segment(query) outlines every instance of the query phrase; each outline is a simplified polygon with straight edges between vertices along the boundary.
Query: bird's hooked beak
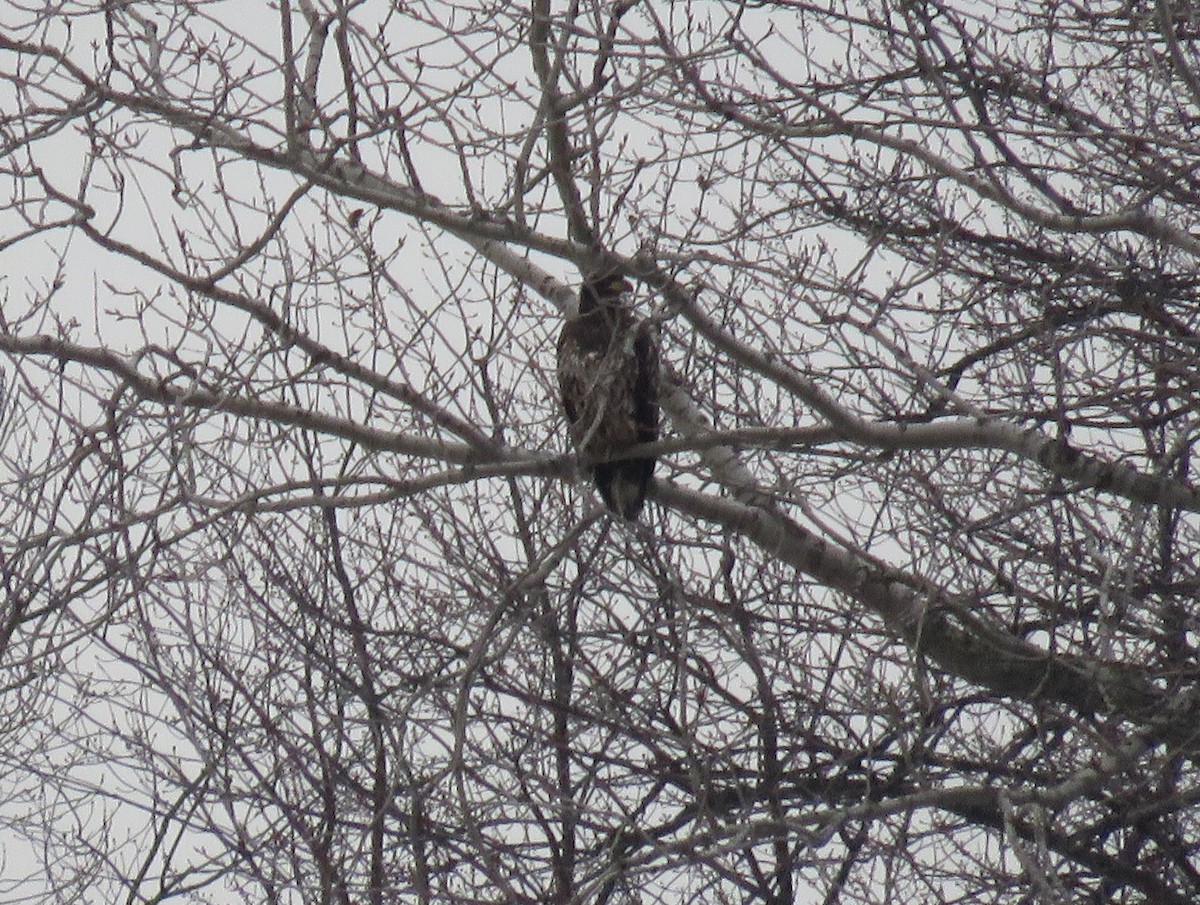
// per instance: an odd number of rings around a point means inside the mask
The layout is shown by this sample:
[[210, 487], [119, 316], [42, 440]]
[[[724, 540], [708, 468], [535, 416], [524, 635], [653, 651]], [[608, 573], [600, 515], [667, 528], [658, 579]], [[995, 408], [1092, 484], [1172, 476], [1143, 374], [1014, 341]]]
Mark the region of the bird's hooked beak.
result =
[[602, 282], [601, 287], [604, 294], [609, 295], [624, 295], [632, 292], [634, 287], [628, 280], [620, 276], [611, 276]]

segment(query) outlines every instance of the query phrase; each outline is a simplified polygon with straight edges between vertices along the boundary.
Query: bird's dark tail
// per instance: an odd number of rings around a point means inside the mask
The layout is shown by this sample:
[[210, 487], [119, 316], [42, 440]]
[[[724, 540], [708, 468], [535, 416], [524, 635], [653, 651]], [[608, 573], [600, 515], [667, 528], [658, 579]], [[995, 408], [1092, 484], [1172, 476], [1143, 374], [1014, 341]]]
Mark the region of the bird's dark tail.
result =
[[597, 464], [594, 473], [595, 484], [607, 508], [627, 521], [636, 521], [642, 511], [654, 470], [656, 460], [648, 458]]

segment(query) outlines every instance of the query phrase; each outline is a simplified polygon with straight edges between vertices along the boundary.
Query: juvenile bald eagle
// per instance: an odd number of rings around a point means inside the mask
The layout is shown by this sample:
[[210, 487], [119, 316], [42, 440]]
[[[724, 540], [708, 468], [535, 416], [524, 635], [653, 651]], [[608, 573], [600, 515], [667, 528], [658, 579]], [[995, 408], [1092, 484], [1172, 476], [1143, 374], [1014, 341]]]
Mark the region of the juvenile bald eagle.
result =
[[[647, 321], [637, 321], [627, 303], [632, 286], [622, 277], [614, 275], [584, 282], [580, 291], [579, 314], [565, 323], [558, 342], [558, 381], [572, 441], [583, 455], [601, 459], [640, 443], [656, 440], [659, 435], [659, 410], [658, 395], [659, 347], [653, 326]], [[607, 508], [628, 521], [636, 520], [643, 506], [656, 461], [652, 456], [599, 462], [591, 468], [595, 484]]]

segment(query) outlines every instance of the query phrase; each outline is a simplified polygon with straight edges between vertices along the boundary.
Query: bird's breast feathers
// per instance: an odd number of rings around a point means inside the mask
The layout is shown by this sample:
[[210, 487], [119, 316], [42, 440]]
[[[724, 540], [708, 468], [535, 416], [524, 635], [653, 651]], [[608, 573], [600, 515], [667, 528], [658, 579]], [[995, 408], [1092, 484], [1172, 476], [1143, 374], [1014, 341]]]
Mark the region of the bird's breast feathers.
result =
[[635, 414], [635, 390], [638, 366], [630, 343], [621, 344], [606, 352], [568, 347], [560, 357], [559, 370], [560, 386], [568, 411], [575, 413], [569, 426], [573, 442], [585, 453], [599, 456], [640, 442]]

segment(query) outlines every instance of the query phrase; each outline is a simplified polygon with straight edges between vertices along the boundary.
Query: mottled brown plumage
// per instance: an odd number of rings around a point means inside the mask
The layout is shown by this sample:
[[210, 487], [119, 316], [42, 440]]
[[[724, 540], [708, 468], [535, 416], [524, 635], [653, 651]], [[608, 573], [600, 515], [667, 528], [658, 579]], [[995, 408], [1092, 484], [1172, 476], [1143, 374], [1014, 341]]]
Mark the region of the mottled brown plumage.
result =
[[[558, 344], [558, 381], [572, 441], [581, 453], [600, 460], [638, 444], [657, 440], [659, 433], [658, 381], [659, 349], [653, 326], [647, 321], [638, 322], [624, 302], [631, 285], [618, 275], [586, 282], [581, 288], [579, 314], [565, 323]], [[608, 509], [628, 520], [636, 520], [643, 506], [656, 461], [651, 456], [598, 462], [592, 469], [595, 484]]]

